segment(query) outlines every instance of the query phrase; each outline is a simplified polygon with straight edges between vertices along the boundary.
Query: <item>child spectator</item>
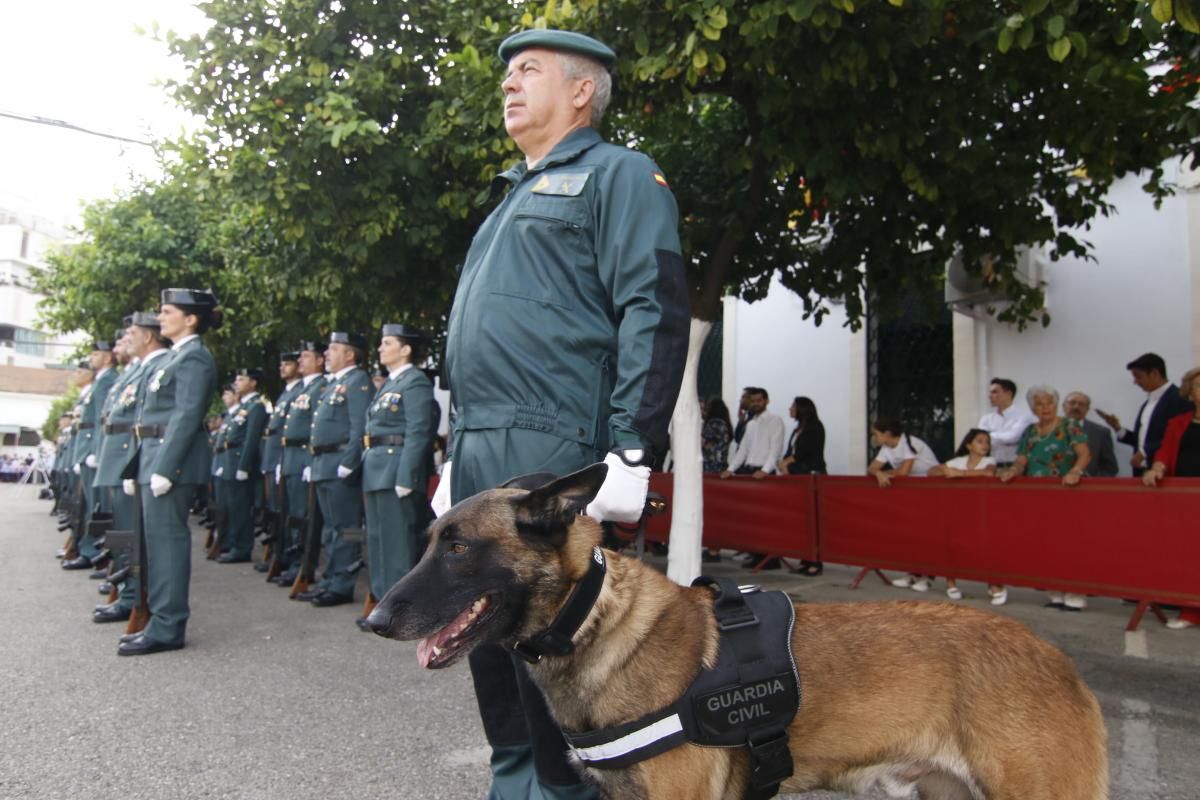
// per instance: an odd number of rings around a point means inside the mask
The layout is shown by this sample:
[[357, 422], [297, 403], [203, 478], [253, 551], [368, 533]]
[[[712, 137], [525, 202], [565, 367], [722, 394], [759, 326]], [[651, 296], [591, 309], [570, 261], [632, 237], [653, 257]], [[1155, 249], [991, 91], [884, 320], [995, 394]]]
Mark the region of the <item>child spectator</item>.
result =
[[[873, 424], [871, 434], [872, 443], [881, 448], [868, 469], [868, 474], [874, 476], [881, 488], [890, 487], [892, 476], [926, 476], [939, 462], [929, 445], [919, 438], [906, 433], [900, 420], [889, 418], [880, 418]], [[932, 585], [933, 576], [924, 576], [910, 573], [904, 577], [893, 580], [892, 584], [900, 588], [911, 588], [915, 591], [926, 592]]]
[[[990, 456], [991, 444], [990, 433], [980, 428], [973, 428], [967, 432], [951, 460], [930, 470], [930, 476], [939, 476], [953, 479], [967, 477], [990, 477], [996, 474], [997, 466], [995, 460]], [[994, 605], [1003, 605], [1007, 599], [1006, 588], [996, 585], [989, 585], [989, 595]], [[947, 577], [947, 595], [951, 599], [959, 601], [963, 594], [957, 585], [956, 579]]]

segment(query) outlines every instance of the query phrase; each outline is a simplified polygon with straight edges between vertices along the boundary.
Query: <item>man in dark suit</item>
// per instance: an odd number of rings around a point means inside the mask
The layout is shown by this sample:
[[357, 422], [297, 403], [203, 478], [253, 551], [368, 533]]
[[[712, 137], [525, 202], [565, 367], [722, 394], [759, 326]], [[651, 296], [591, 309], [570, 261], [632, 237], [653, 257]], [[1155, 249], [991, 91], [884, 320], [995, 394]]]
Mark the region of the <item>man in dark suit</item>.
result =
[[1087, 467], [1086, 474], [1093, 477], [1111, 477], [1117, 475], [1119, 466], [1115, 456], [1112, 432], [1104, 426], [1086, 419], [1091, 407], [1090, 396], [1077, 391], [1067, 394], [1063, 402], [1063, 408], [1066, 416], [1079, 423], [1087, 435], [1089, 450], [1092, 456]]
[[1134, 448], [1134, 454], [1130, 461], [1135, 476], [1140, 476], [1148, 465], [1152, 464], [1154, 456], [1162, 441], [1167, 422], [1171, 417], [1194, 409], [1193, 404], [1182, 397], [1176, 386], [1168, 381], [1165, 360], [1157, 354], [1147, 353], [1126, 364], [1135, 384], [1147, 393], [1147, 398], [1139, 410], [1134, 429], [1130, 431], [1124, 428], [1116, 416], [1097, 410], [1098, 415], [1116, 432], [1118, 441]]

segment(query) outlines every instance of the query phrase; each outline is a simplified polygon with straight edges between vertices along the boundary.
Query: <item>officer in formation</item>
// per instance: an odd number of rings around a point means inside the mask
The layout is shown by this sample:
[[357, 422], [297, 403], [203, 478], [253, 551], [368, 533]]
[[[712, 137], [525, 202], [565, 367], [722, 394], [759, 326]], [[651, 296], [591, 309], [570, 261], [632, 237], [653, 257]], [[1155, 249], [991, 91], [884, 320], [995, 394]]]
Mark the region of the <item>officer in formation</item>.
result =
[[[280, 355], [279, 376], [285, 386], [272, 405], [266, 427], [262, 433], [260, 462], [261, 480], [264, 490], [263, 506], [268, 523], [285, 526], [287, 522], [283, 487], [277, 477], [281, 472], [283, 430], [290, 404], [297, 394], [301, 383], [298, 360], [299, 352], [285, 352]], [[286, 569], [287, 557], [277, 541], [273, 543], [271, 558], [281, 569]], [[271, 564], [264, 556], [264, 561], [255, 565], [255, 570], [261, 572], [271, 572]]]
[[220, 501], [223, 512], [222, 551], [216, 560], [220, 563], [241, 563], [250, 561], [254, 543], [254, 512], [255, 490], [261, 479], [260, 460], [261, 437], [266, 426], [268, 413], [257, 388], [265, 375], [257, 368], [243, 368], [238, 370], [233, 387], [239, 401], [229, 410], [215, 449], [213, 475], [220, 483]]

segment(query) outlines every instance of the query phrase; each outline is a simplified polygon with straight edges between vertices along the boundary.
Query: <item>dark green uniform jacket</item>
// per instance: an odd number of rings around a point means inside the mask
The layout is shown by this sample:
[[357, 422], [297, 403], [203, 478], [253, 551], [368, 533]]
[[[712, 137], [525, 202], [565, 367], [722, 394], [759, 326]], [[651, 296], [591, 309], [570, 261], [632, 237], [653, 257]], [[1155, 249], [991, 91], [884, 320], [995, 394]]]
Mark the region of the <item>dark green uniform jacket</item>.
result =
[[449, 321], [446, 366], [456, 413], [455, 431], [515, 428], [541, 431], [604, 452], [615, 446], [663, 450], [686, 356], [689, 314], [674, 198], [656, 164], [643, 154], [603, 142], [595, 131], [587, 127], [570, 133], [532, 170], [521, 162], [494, 180], [493, 188], [512, 187], [476, 233], [463, 268]]
[[301, 381], [297, 379], [282, 391], [275, 402], [262, 437], [261, 458], [260, 468], [263, 473], [273, 475], [276, 467], [282, 463], [282, 441], [283, 431], [287, 416], [289, 403], [298, 395], [302, 386]]
[[367, 437], [404, 436], [403, 444], [372, 445], [364, 454], [363, 491], [393, 491], [396, 486], [410, 489], [420, 495], [426, 495], [433, 435], [433, 393], [431, 381], [420, 369], [409, 367], [383, 385], [369, 407], [366, 425]]
[[373, 398], [374, 388], [367, 373], [359, 367], [355, 367], [335, 379], [331, 379], [321, 397], [314, 412], [310, 437], [310, 448], [340, 445], [336, 450], [313, 455], [311, 477], [312, 482], [337, 479], [337, 467], [342, 466], [355, 471], [361, 465], [367, 407]]
[[217, 455], [218, 465], [223, 468], [222, 480], [235, 480], [237, 471], [243, 471], [256, 480], [259, 476], [259, 447], [261, 435], [267, 423], [267, 413], [260, 394], [256, 392], [245, 398], [230, 410], [224, 425], [224, 435], [219, 440], [218, 450], [226, 448]]
[[[123, 478], [133, 478], [134, 474], [128, 473], [137, 453], [132, 427], [136, 421], [139, 387], [143, 382], [139, 379], [143, 373], [141, 362], [126, 367], [109, 393], [109, 401], [106, 406], [104, 423], [106, 427], [100, 446], [97, 471], [94, 482], [97, 487], [119, 487]], [[151, 364], [167, 356], [158, 356]]]
[[306, 466], [311, 466], [312, 458], [309, 448], [313, 415], [327, 382], [326, 375], [317, 375], [306, 385], [303, 380], [298, 386], [296, 395], [289, 404], [286, 415], [286, 419], [282, 432], [281, 443], [283, 447], [282, 460], [282, 472], [283, 476], [300, 475]]
[[102, 412], [108, 395], [118, 376], [116, 370], [110, 368], [104, 370], [92, 383], [81, 392], [81, 398], [75, 407], [78, 414], [78, 432], [75, 438], [72, 453], [72, 464], [82, 464], [89, 455], [97, 455], [99, 440], [101, 436]]
[[164, 428], [162, 436], [141, 438], [138, 481], [148, 485], [151, 474], [158, 474], [177, 484], [199, 484], [207, 482], [210, 475], [211, 459], [204, 419], [216, 387], [216, 366], [211, 355], [198, 336], [153, 362], [147, 372], [144, 399], [139, 410], [138, 424], [142, 426], [158, 425]]

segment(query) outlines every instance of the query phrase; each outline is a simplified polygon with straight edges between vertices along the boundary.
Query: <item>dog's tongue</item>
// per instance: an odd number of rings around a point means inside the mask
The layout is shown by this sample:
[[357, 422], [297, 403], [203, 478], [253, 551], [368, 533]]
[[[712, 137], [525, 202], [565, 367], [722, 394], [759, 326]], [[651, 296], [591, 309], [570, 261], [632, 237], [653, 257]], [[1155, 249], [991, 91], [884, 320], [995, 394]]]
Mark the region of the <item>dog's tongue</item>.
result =
[[472, 618], [473, 607], [469, 606], [447, 625], [438, 631], [420, 640], [417, 647], [417, 655], [420, 666], [424, 668], [429, 668], [431, 663], [454, 635], [467, 626]]

